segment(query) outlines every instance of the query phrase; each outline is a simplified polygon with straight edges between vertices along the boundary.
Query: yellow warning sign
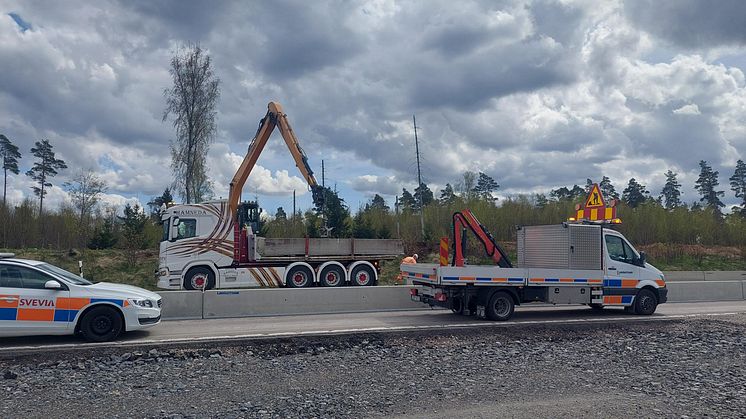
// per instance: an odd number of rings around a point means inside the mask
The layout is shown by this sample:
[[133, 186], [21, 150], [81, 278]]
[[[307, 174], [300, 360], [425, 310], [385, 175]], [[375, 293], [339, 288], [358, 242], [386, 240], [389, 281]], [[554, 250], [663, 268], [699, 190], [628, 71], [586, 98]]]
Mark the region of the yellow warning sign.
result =
[[605, 203], [598, 184], [594, 183], [585, 203], [585, 209], [594, 208], [598, 208], [605, 207]]

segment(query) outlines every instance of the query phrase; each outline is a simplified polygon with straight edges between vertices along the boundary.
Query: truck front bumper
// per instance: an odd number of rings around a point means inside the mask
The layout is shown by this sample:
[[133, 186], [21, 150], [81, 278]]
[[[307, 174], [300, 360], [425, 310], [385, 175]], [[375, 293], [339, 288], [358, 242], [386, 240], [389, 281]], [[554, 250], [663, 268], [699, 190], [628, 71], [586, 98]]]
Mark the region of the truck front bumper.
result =
[[658, 291], [658, 304], [666, 303], [667, 301], [668, 288], [660, 288], [656, 291]]

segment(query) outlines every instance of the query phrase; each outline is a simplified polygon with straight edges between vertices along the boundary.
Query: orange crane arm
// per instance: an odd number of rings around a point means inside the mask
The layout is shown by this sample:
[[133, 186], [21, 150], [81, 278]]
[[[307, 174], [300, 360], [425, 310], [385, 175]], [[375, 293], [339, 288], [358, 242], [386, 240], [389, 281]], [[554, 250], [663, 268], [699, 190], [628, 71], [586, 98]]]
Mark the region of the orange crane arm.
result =
[[466, 226], [472, 231], [483, 244], [486, 254], [491, 257], [498, 266], [511, 269], [512, 265], [503, 249], [499, 246], [490, 233], [478, 220], [469, 209], [465, 209], [461, 212], [453, 213], [454, 254], [452, 266], [464, 266], [464, 250], [463, 231]]
[[244, 185], [255, 165], [273, 130], [278, 126], [283, 137], [301, 173], [313, 190], [318, 184], [308, 163], [307, 157], [301, 148], [298, 141], [280, 104], [276, 102], [269, 102], [266, 116], [261, 119], [259, 127], [249, 146], [247, 153], [230, 183], [228, 201], [231, 214], [236, 214], [242, 190]]

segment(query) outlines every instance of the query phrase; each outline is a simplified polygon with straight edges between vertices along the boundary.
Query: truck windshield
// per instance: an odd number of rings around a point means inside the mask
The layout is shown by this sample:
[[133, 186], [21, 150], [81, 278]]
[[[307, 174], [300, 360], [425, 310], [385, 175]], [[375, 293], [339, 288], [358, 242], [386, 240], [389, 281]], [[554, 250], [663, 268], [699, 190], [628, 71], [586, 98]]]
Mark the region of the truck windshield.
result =
[[48, 264], [42, 264], [35, 267], [41, 270], [64, 278], [66, 281], [75, 285], [92, 285], [92, 282], [58, 267]]

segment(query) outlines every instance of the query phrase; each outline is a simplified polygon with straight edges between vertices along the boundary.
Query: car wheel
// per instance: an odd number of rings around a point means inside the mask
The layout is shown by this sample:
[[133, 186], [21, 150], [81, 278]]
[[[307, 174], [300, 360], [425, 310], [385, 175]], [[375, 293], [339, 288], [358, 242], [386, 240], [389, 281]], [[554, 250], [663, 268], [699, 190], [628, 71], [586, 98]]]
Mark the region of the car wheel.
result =
[[121, 315], [116, 309], [106, 306], [101, 306], [93, 308], [84, 315], [80, 322], [80, 331], [85, 339], [92, 342], [104, 342], [114, 340], [122, 331], [123, 327], [123, 323]]
[[641, 289], [638, 293], [633, 304], [634, 306], [635, 313], [641, 315], [649, 315], [653, 314], [656, 310], [657, 306], [657, 299], [655, 295], [651, 290], [647, 289]]
[[312, 284], [313, 280], [313, 273], [309, 267], [302, 265], [297, 265], [292, 268], [287, 272], [286, 277], [286, 286], [293, 288], [301, 288], [308, 287]]
[[185, 276], [184, 281], [184, 288], [188, 290], [209, 290], [215, 288], [215, 276], [212, 270], [206, 267], [196, 267], [189, 270]]
[[319, 279], [323, 287], [336, 287], [344, 285], [345, 279], [345, 273], [344, 269], [340, 266], [336, 265], [328, 265], [321, 271]]
[[374, 285], [375, 281], [375, 273], [371, 267], [367, 265], [362, 264], [357, 266], [352, 270], [351, 277], [351, 281], [353, 285], [360, 286], [370, 286]]
[[486, 309], [486, 315], [490, 320], [503, 321], [509, 320], [515, 310], [515, 305], [512, 297], [505, 292], [496, 292], [490, 299]]

